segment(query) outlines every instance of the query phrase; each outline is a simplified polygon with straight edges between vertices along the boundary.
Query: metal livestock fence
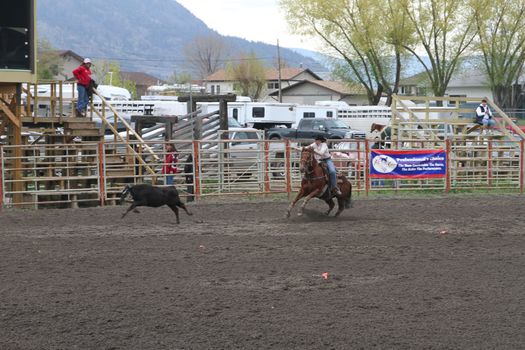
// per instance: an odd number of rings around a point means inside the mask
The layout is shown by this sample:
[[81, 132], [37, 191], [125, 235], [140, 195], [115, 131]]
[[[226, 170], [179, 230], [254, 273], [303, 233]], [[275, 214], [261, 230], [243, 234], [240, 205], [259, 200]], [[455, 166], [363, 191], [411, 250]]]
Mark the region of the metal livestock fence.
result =
[[[299, 168], [300, 143], [293, 143], [287, 140], [242, 140], [170, 141], [176, 148], [176, 164], [167, 164], [166, 142], [147, 142], [147, 149], [143, 143], [130, 143], [133, 152], [123, 143], [38, 144], [21, 146], [0, 146], [0, 207], [75, 207], [79, 206], [116, 204], [123, 187], [128, 184], [147, 183], [160, 186], [167, 186], [172, 182], [189, 201], [207, 197], [233, 195], [265, 195], [281, 193], [290, 195], [299, 189], [302, 178]], [[453, 190], [478, 189], [486, 190], [503, 189], [522, 193], [524, 189], [524, 141], [480, 140], [465, 141], [450, 139], [426, 144], [425, 141], [398, 140], [396, 149], [409, 150], [436, 148], [446, 150], [446, 176], [442, 178], [422, 179], [380, 179], [370, 177], [370, 152], [375, 146], [372, 140], [329, 140], [333, 159], [339, 172], [347, 176], [352, 183], [355, 192], [365, 195], [379, 191], [441, 191], [445, 193]], [[14, 168], [16, 158], [13, 151], [15, 147], [21, 148], [21, 168]], [[173, 170], [166, 173], [166, 167]]]

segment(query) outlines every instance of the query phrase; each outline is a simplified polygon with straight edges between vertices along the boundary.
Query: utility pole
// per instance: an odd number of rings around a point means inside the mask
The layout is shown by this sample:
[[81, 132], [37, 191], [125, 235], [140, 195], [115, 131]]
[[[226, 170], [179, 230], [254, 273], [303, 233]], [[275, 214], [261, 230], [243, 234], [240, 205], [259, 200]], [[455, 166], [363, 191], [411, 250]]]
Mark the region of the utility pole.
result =
[[277, 39], [277, 45], [278, 69], [278, 97], [279, 103], [282, 103], [282, 98], [281, 79], [281, 61], [280, 52], [279, 39]]

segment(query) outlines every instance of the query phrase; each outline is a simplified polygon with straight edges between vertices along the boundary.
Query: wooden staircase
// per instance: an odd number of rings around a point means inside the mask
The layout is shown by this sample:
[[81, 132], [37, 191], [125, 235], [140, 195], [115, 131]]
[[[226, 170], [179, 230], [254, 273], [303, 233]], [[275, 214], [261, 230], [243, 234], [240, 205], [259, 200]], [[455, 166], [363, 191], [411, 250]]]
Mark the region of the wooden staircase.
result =
[[50, 141], [61, 141], [58, 143], [70, 143], [79, 138], [83, 142], [98, 142], [103, 140], [103, 131], [98, 128], [95, 122], [92, 121], [88, 118], [77, 118], [69, 117], [65, 118], [51, 117], [39, 117], [35, 118], [31, 117], [22, 117], [23, 132], [41, 133], [46, 140], [46, 143], [52, 143]]

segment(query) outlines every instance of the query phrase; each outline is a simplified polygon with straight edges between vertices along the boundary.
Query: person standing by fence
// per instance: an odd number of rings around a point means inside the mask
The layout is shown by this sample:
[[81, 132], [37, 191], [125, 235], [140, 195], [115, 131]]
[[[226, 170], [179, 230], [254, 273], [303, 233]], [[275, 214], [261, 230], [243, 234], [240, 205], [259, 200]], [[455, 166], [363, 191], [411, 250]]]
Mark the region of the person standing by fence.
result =
[[166, 150], [163, 168], [162, 169], [162, 173], [166, 175], [165, 178], [165, 185], [173, 185], [174, 181], [174, 176], [171, 174], [175, 174], [178, 172], [176, 166], [177, 161], [178, 163], [178, 155], [177, 150], [174, 144], [166, 144]]

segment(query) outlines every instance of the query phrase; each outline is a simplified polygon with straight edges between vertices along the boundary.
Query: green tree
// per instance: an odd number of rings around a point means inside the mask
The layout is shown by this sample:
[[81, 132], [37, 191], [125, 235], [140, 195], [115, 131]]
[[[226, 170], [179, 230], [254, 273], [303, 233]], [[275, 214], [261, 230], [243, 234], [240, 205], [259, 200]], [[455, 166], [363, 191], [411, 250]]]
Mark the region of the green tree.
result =
[[255, 101], [260, 98], [266, 84], [266, 70], [264, 65], [256, 56], [253, 52], [251, 53], [242, 55], [237, 63], [229, 63], [227, 66], [226, 71], [229, 78], [235, 81], [235, 87], [238, 94], [245, 96], [249, 96]]
[[183, 50], [184, 56], [188, 66], [199, 78], [204, 79], [223, 67], [229, 49], [224, 40], [218, 35], [208, 35], [204, 36], [196, 37], [192, 42], [184, 46]]
[[[415, 32], [416, 40], [409, 44], [403, 45], [423, 66], [428, 76], [431, 88], [435, 96], [444, 96], [446, 90], [452, 76], [459, 67], [465, 54], [472, 43], [476, 35], [474, 17], [467, 0], [399, 0]], [[430, 63], [426, 63], [425, 56], [427, 56]], [[488, 17], [492, 14], [488, 13], [483, 16]]]
[[184, 72], [177, 73], [177, 71], [175, 71], [168, 77], [167, 82], [170, 84], [186, 84], [191, 82], [192, 80], [191, 74], [187, 72], [183, 71]]
[[390, 0], [280, 0], [280, 4], [286, 14], [287, 19], [294, 33], [321, 38], [325, 48], [325, 53], [344, 60], [344, 64], [338, 64], [335, 74], [350, 83], [357, 82], [366, 88], [369, 104], [377, 104], [385, 92], [389, 96], [388, 104], [392, 93], [397, 92], [401, 73], [404, 47], [410, 44], [412, 39], [412, 32], [406, 13], [399, 5], [399, 1]]
[[59, 54], [53, 47], [49, 41], [45, 39], [40, 39], [38, 42], [38, 53], [37, 72], [37, 76], [39, 80], [51, 80], [63, 73], [63, 61]]
[[483, 66], [488, 78], [496, 104], [503, 108], [518, 108], [522, 98], [516, 91], [514, 87], [522, 73], [525, 62], [525, 2], [521, 0], [470, 0], [475, 19], [479, 51], [482, 55]]
[[126, 80], [122, 79], [120, 65], [116, 62], [103, 60], [94, 62], [92, 69], [94, 78], [99, 84], [110, 85], [127, 89], [135, 99], [137, 93], [136, 84], [130, 80]]

